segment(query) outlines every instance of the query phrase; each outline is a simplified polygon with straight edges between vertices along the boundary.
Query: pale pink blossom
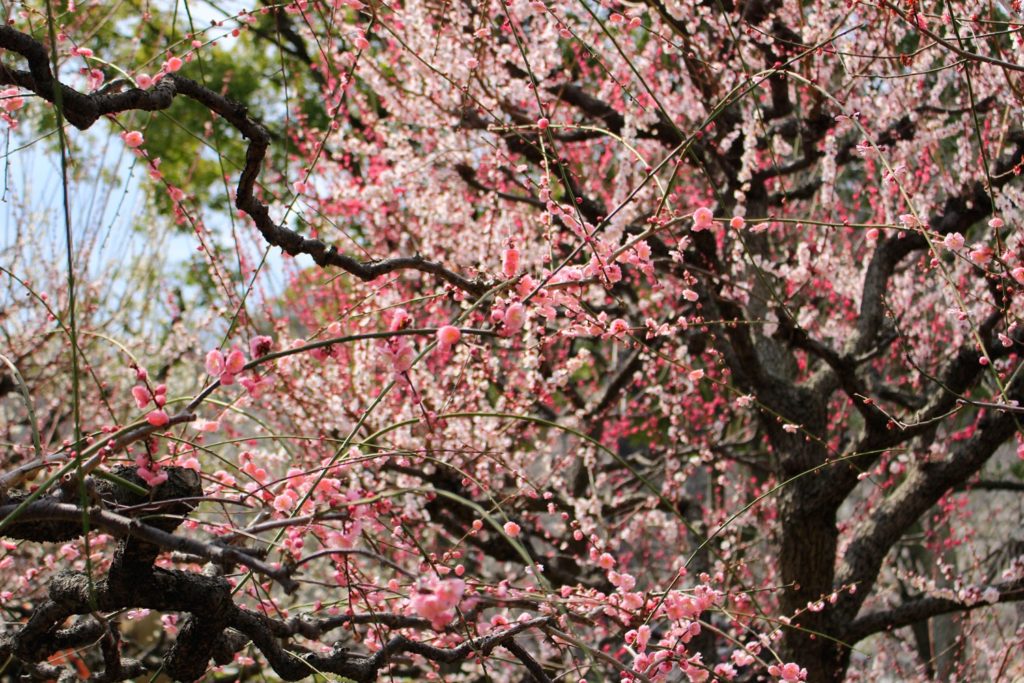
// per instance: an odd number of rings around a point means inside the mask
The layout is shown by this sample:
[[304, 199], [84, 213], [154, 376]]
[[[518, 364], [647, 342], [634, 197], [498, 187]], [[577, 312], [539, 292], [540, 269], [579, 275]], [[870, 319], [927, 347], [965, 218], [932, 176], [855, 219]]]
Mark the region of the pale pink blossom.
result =
[[438, 349], [443, 353], [451, 349], [461, 339], [461, 333], [459, 329], [451, 325], [445, 325], [438, 329], [436, 335], [438, 342]]
[[714, 216], [711, 210], [705, 207], [700, 207], [694, 212], [692, 217], [694, 222], [693, 229], [695, 231], [699, 231], [708, 229], [714, 225]]
[[24, 99], [20, 94], [19, 89], [12, 87], [0, 91], [0, 108], [8, 112], [16, 111], [24, 106]]
[[523, 326], [525, 322], [525, 309], [522, 303], [516, 302], [506, 308], [503, 318], [503, 322], [506, 330], [509, 334], [513, 334], [519, 331]]
[[630, 328], [628, 323], [624, 320], [620, 318], [617, 318], [610, 323], [608, 330], [608, 334], [613, 337], [620, 338], [629, 332]]
[[507, 521], [503, 526], [505, 532], [508, 536], [513, 537], [517, 537], [521, 533], [521, 529], [520, 525], [512, 521]]
[[226, 359], [223, 372], [235, 375], [241, 372], [244, 368], [246, 362], [244, 354], [238, 348], [233, 348]]
[[976, 265], [983, 266], [990, 262], [994, 254], [994, 250], [986, 244], [978, 244], [973, 247], [969, 253], [969, 257]]
[[503, 251], [503, 257], [502, 270], [505, 277], [510, 278], [514, 277], [518, 270], [519, 266], [520, 254], [518, 250], [513, 247], [511, 247]]
[[965, 238], [961, 233], [957, 232], [947, 234], [942, 241], [946, 248], [955, 251], [962, 249], [965, 243]]
[[216, 377], [222, 374], [225, 368], [225, 360], [221, 351], [214, 349], [207, 353], [205, 361], [205, 368], [208, 374]]
[[807, 674], [806, 669], [800, 668], [798, 664], [792, 663], [786, 663], [781, 666], [773, 665], [768, 668], [768, 673], [773, 676], [787, 683], [795, 683], [806, 680]]
[[144, 143], [144, 139], [143, 135], [140, 131], [135, 130], [127, 132], [121, 134], [123, 140], [126, 146], [130, 148], [136, 148], [140, 146]]

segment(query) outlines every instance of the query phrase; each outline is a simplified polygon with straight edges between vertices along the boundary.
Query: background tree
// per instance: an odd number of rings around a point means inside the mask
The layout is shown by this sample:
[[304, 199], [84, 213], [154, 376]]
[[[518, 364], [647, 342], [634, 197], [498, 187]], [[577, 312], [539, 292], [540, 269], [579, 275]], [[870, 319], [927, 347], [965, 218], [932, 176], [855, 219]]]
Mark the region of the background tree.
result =
[[[61, 184], [50, 196], [33, 196], [31, 174], [10, 185], [4, 248], [3, 472], [0, 477], [4, 628], [0, 648], [4, 668], [39, 678], [122, 680], [162, 672], [175, 679], [336, 676], [354, 680], [679, 680], [1012, 677], [1024, 668], [1015, 602], [1024, 596], [1020, 525], [1024, 246], [1022, 242], [1021, 15], [1017, 3], [533, 2], [362, 4], [360, 0], [253, 5], [4, 5], [0, 71], [9, 160], [50, 149]], [[42, 227], [23, 207], [48, 202], [61, 247], [31, 259]], [[124, 233], [162, 251], [166, 266], [126, 249]], [[121, 186], [112, 210], [91, 213], [89, 197]], [[127, 196], [151, 206], [137, 220], [120, 207]]]

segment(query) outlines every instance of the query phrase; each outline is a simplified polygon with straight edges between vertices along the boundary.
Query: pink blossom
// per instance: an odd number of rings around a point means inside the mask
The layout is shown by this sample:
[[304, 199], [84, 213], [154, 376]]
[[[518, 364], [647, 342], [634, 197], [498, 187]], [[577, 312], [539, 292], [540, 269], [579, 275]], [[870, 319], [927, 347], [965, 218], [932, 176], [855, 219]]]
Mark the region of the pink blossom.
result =
[[696, 302], [699, 298], [699, 294], [695, 291], [691, 289], [685, 289], [682, 294], [684, 298], [688, 301], [692, 302]]
[[741, 230], [745, 225], [745, 221], [744, 217], [740, 216], [733, 216], [730, 221], [730, 225], [733, 229], [737, 230]]
[[460, 602], [465, 591], [465, 582], [460, 579], [454, 579], [440, 580], [435, 578], [418, 591], [410, 600], [410, 606], [417, 615], [430, 621], [433, 629], [441, 632], [454, 618], [455, 608]]
[[275, 385], [275, 380], [271, 377], [243, 378], [239, 382], [242, 386], [252, 398], [257, 399]]
[[136, 76], [136, 82], [139, 88], [144, 89], [149, 89], [153, 85], [154, 81], [152, 77], [147, 74], [140, 74]]
[[120, 134], [126, 146], [130, 148], [136, 148], [140, 146], [144, 143], [144, 139], [143, 134], [139, 131], [135, 130]]
[[136, 471], [138, 475], [146, 484], [152, 488], [156, 487], [167, 481], [168, 477], [166, 471], [154, 471], [151, 469], [144, 467], [139, 467]]
[[717, 677], [727, 680], [732, 680], [737, 676], [737, 671], [733, 665], [726, 663], [719, 663], [714, 668], [714, 672]]
[[514, 277], [519, 267], [520, 254], [518, 250], [514, 248], [509, 248], [503, 251], [503, 257], [502, 270], [505, 277], [510, 278]]
[[796, 663], [786, 663], [781, 666], [773, 665], [768, 668], [768, 673], [773, 676], [789, 683], [796, 683], [800, 681], [806, 680], [807, 673], [806, 669], [800, 668]]
[[999, 229], [1004, 227], [1004, 221], [998, 217], [994, 217], [988, 221], [988, 226], [994, 229]]
[[1024, 286], [1024, 267], [1018, 267], [1013, 269], [1010, 273], [1011, 277], [1020, 284]]
[[946, 248], [955, 251], [961, 250], [965, 243], [965, 238], [958, 232], [948, 233], [942, 241]]
[[205, 368], [208, 374], [215, 377], [219, 376], [224, 372], [225, 366], [225, 360], [221, 351], [214, 349], [207, 353], [205, 361]]
[[273, 349], [273, 341], [269, 336], [263, 335], [257, 335], [252, 338], [249, 343], [251, 358], [256, 359], [268, 354]]
[[990, 262], [994, 254], [994, 250], [986, 244], [978, 244], [973, 247], [969, 253], [969, 257], [976, 265], [983, 266]]
[[244, 354], [238, 348], [233, 348], [226, 358], [224, 368], [224, 372], [230, 374], [235, 375], [241, 372], [244, 368], [246, 362]]
[[598, 566], [605, 570], [610, 570], [615, 566], [616, 562], [615, 558], [610, 554], [606, 552], [601, 554], [597, 562]]
[[370, 44], [363, 32], [359, 32], [353, 42], [355, 46], [358, 50], [365, 50], [369, 48]]
[[276, 496], [272, 503], [272, 507], [277, 511], [281, 513], [286, 513], [293, 509], [296, 501], [293, 497], [295, 495], [293, 491], [289, 490]]
[[12, 112], [17, 110], [24, 106], [24, 98], [19, 95], [19, 89], [12, 87], [0, 91], [0, 108], [8, 112]]
[[523, 304], [517, 302], [510, 305], [506, 310], [503, 319], [506, 331], [511, 334], [518, 332], [523, 327], [525, 320], [525, 310]]
[[692, 217], [694, 222], [693, 229], [695, 231], [700, 231], [705, 230], [713, 226], [714, 222], [714, 216], [711, 210], [705, 207], [700, 207], [694, 212]]
[[503, 527], [506, 534], [511, 537], [517, 537], [521, 532], [521, 527], [517, 523], [512, 521], [507, 521]]
[[618, 318], [613, 320], [609, 326], [608, 331], [609, 335], [613, 337], [620, 338], [629, 332], [629, 325], [625, 320]]
[[697, 382], [704, 378], [705, 374], [703, 369], [696, 369], [689, 372], [688, 376], [691, 382]]
[[181, 59], [177, 57], [172, 57], [164, 63], [164, 71], [171, 73], [179, 71], [182, 67], [183, 63]]
[[415, 349], [403, 338], [394, 338], [389, 340], [381, 349], [384, 356], [394, 372], [398, 374], [404, 373], [411, 369], [416, 357]]
[[213, 421], [201, 420], [196, 423], [196, 427], [199, 431], [208, 432], [217, 432], [220, 428], [220, 422], [216, 420]]
[[389, 331], [397, 331], [409, 327], [412, 323], [412, 316], [403, 308], [399, 307], [392, 312], [391, 319], [389, 326]]
[[438, 329], [436, 334], [438, 342], [438, 349], [443, 352], [450, 350], [461, 338], [461, 333], [459, 329], [451, 325], [445, 325]]

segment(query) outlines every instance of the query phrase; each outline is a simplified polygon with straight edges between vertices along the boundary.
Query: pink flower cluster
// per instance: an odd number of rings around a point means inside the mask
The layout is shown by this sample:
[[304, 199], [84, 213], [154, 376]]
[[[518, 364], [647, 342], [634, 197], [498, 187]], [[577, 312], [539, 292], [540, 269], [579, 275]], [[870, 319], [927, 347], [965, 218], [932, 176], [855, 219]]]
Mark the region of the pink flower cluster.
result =
[[223, 386], [229, 386], [235, 383], [235, 376], [243, 371], [246, 361], [244, 353], [235, 346], [226, 356], [218, 349], [213, 349], [206, 354], [205, 367], [208, 374], [217, 378]]
[[[147, 384], [133, 386], [131, 392], [139, 410], [147, 408], [151, 402], [157, 407], [146, 415], [146, 419], [153, 427], [161, 427], [169, 423], [169, 417], [163, 409], [166, 403], [166, 394], [167, 388], [165, 384], [160, 384], [151, 391]], [[140, 371], [139, 376], [145, 382], [146, 376], [144, 371]]]
[[[205, 368], [208, 374], [217, 378], [222, 386], [229, 386], [234, 384], [239, 374], [244, 371], [247, 362], [244, 354], [238, 347], [233, 347], [226, 355], [218, 349], [213, 349], [207, 353], [205, 361]], [[254, 398], [259, 398], [275, 384], [272, 377], [261, 377], [254, 374], [250, 377], [245, 377], [237, 380], [240, 385]], [[250, 352], [253, 359], [259, 358], [269, 353], [273, 347], [273, 343], [270, 337], [263, 335], [253, 336], [250, 342]]]
[[159, 463], [155, 461], [146, 453], [140, 453], [135, 459], [135, 463], [137, 467], [136, 471], [138, 475], [149, 487], [154, 488], [167, 481], [168, 475], [161, 467]]
[[798, 666], [800, 665], [793, 663], [786, 663], [781, 666], [773, 665], [768, 668], [769, 674], [787, 683], [795, 683], [806, 680], [807, 674], [807, 670]]
[[411, 598], [410, 606], [417, 615], [430, 621], [432, 628], [436, 631], [441, 631], [454, 619], [456, 607], [462, 599], [466, 586], [465, 582], [460, 579], [453, 579], [441, 580], [434, 577]]
[[[381, 350], [388, 364], [395, 373], [400, 375], [411, 369], [416, 356], [415, 350], [405, 337], [396, 336], [386, 340], [382, 346]], [[412, 316], [403, 308], [397, 308], [393, 313], [388, 327], [389, 331], [394, 332], [407, 328], [412, 324]]]

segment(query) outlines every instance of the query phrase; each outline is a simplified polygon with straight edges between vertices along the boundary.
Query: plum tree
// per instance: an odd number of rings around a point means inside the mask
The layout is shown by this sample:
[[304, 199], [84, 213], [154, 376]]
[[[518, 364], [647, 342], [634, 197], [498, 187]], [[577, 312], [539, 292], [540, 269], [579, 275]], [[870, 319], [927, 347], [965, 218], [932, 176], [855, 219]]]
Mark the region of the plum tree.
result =
[[[300, 0], [254, 4], [8, 6], [0, 35], [0, 103], [12, 142], [47, 133], [62, 183], [49, 212], [64, 238], [61, 266], [25, 258], [37, 229], [24, 213], [8, 212], [0, 385], [0, 533], [4, 538], [0, 667], [36, 678], [117, 681], [163, 673], [177, 680], [332, 677], [354, 680], [854, 680], [953, 677], [1004, 679], [1024, 673], [1016, 606], [1024, 595], [1020, 526], [1024, 258], [1020, 48], [1024, 39], [1020, 3], [699, 1], [405, 2]], [[93, 239], [86, 200], [67, 189], [101, 167], [150, 199], [136, 232], [164, 252], [188, 249], [188, 276], [119, 251], [120, 238]], [[32, 194], [26, 181], [9, 189], [16, 202]], [[123, 156], [85, 149], [95, 139]]]

